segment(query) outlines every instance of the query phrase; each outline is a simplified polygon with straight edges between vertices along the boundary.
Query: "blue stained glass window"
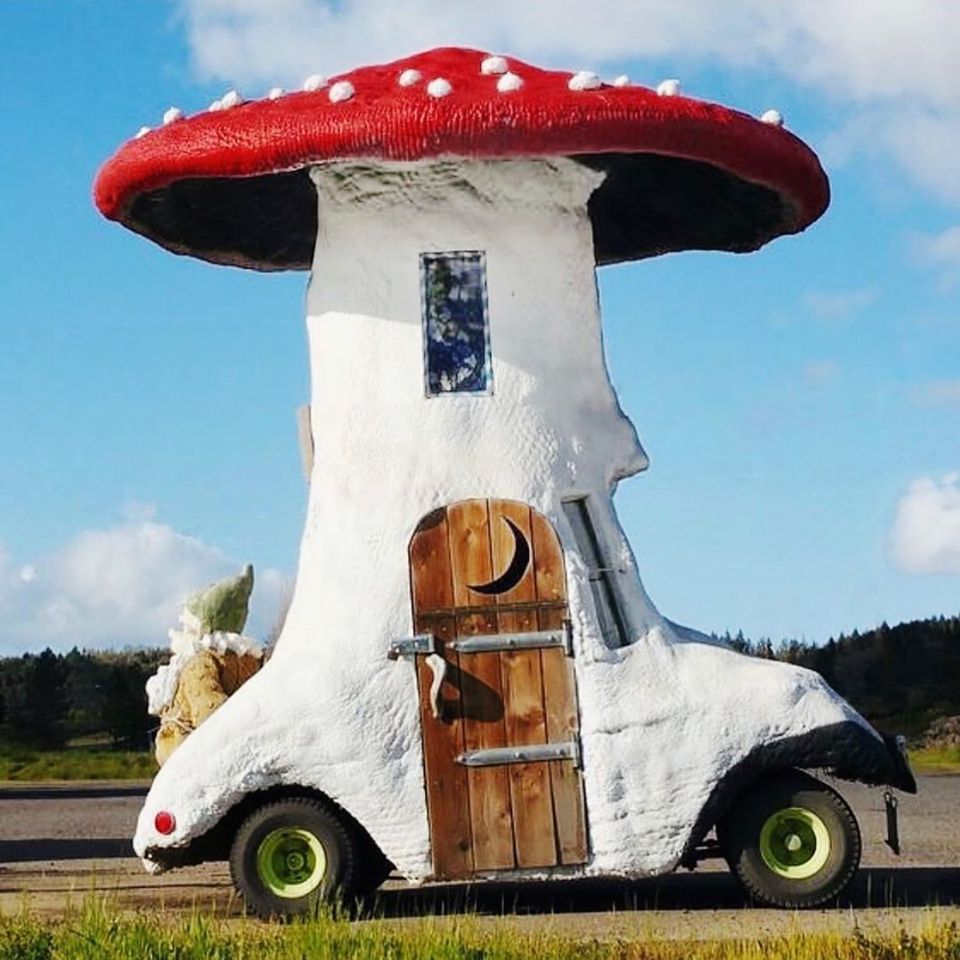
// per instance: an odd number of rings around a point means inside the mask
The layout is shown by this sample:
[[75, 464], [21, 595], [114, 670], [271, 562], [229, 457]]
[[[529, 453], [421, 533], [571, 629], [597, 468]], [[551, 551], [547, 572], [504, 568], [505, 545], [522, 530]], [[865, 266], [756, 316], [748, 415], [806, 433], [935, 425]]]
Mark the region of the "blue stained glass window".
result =
[[449, 252], [422, 254], [420, 259], [426, 390], [428, 397], [452, 393], [490, 393], [492, 388], [489, 329], [484, 252], [476, 251]]

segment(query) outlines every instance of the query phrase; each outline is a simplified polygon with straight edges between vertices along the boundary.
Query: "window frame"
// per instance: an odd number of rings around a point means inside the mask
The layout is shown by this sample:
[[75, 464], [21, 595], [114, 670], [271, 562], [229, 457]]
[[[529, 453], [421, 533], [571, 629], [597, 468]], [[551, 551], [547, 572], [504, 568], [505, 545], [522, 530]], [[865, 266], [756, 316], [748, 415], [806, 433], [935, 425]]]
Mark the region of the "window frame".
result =
[[[486, 251], [460, 249], [451, 250], [423, 251], [419, 256], [423, 377], [425, 398], [430, 399], [445, 397], [488, 397], [493, 395], [494, 391]], [[428, 321], [427, 265], [431, 260], [458, 259], [475, 259], [479, 265], [481, 276], [481, 302], [483, 322], [483, 341], [484, 355], [482, 367], [485, 385], [483, 390], [432, 390], [430, 382], [430, 367]]]
[[588, 495], [567, 497], [561, 500], [561, 507], [588, 572], [588, 576], [602, 640], [609, 649], [616, 649], [628, 646], [631, 641], [628, 621], [620, 593], [613, 576], [617, 571], [605, 556], [599, 535], [591, 515]]

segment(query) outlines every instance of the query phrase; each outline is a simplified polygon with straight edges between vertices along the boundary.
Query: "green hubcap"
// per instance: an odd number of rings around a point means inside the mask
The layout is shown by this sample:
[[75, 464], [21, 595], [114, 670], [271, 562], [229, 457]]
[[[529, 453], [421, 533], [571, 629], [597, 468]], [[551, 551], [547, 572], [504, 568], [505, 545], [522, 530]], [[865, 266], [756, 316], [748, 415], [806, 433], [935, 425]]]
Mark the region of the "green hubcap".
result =
[[802, 880], [813, 876], [823, 868], [829, 856], [831, 845], [828, 830], [822, 819], [811, 811], [804, 808], [792, 807], [777, 811], [768, 818], [761, 828], [759, 846], [761, 857], [768, 868], [778, 875], [791, 880]]
[[259, 876], [271, 893], [284, 898], [297, 898], [305, 896], [314, 891], [321, 884], [327, 868], [326, 856], [322, 845], [316, 836], [307, 830], [296, 828], [281, 828], [271, 832], [261, 842], [256, 853], [256, 865]]

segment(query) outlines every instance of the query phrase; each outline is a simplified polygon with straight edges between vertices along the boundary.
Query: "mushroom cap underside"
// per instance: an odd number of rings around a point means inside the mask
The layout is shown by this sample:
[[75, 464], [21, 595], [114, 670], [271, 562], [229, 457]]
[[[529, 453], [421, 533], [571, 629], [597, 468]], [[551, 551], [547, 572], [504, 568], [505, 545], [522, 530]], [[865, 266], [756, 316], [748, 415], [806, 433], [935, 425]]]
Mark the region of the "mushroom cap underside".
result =
[[313, 165], [341, 160], [397, 161], [568, 157], [607, 175], [589, 200], [597, 264], [613, 263], [687, 249], [749, 251], [782, 234], [799, 232], [822, 215], [829, 201], [829, 183], [814, 153], [789, 131], [730, 109], [681, 96], [663, 96], [645, 86], [577, 83], [578, 74], [536, 68], [514, 58], [491, 58], [479, 51], [444, 47], [381, 66], [363, 67], [302, 92], [276, 96], [173, 120], [124, 144], [99, 171], [94, 198], [102, 213], [173, 251], [215, 262], [263, 270], [310, 269], [317, 227], [317, 197], [307, 171]]

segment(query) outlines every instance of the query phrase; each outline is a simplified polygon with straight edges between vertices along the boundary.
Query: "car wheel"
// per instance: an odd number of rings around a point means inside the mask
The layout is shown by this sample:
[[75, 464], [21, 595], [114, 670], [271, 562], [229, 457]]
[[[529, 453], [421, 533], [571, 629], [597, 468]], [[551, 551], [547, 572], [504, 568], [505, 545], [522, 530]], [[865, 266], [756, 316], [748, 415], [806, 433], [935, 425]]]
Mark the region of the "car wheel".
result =
[[230, 868], [235, 886], [249, 908], [260, 917], [288, 917], [315, 911], [320, 904], [347, 900], [353, 892], [358, 860], [356, 845], [350, 832], [331, 809], [316, 799], [304, 797], [274, 801], [258, 808], [242, 822], [231, 847]]
[[792, 773], [763, 781], [738, 798], [735, 807], [718, 828], [719, 838], [732, 871], [753, 900], [766, 905], [790, 908], [815, 907], [838, 897], [853, 877], [859, 865], [861, 850], [860, 832], [853, 812], [840, 795], [824, 784], [804, 774]]

